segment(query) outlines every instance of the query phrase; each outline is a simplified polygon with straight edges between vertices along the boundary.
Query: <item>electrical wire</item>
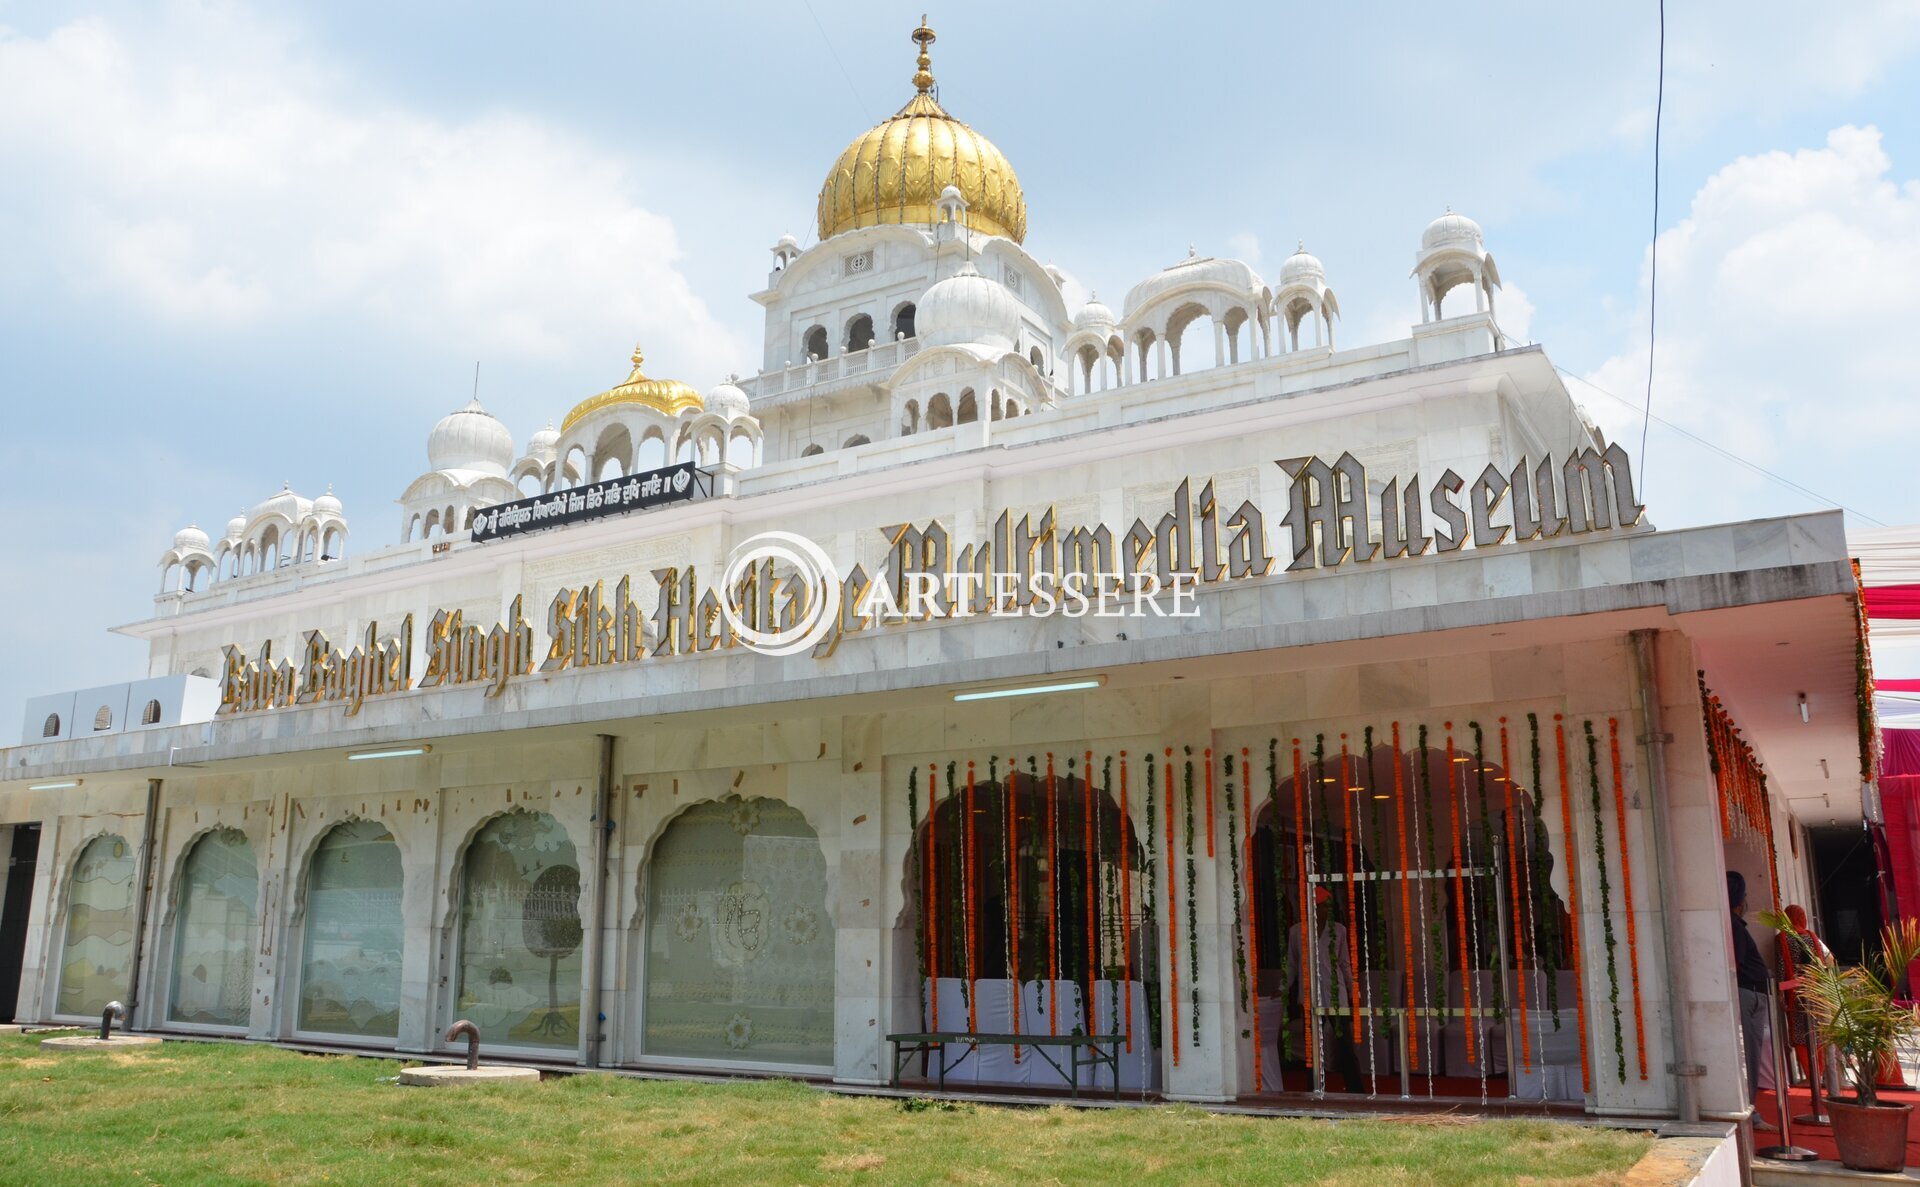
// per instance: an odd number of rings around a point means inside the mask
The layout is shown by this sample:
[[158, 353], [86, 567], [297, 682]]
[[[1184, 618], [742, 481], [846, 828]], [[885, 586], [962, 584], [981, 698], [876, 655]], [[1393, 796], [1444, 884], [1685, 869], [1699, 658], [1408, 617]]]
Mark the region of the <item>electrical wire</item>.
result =
[[1651, 401], [1653, 385], [1657, 319], [1657, 278], [1661, 128], [1664, 102], [1664, 57], [1665, 35], [1664, 0], [1658, 0], [1659, 22], [1655, 120], [1653, 148], [1652, 209], [1650, 252], [1649, 303], [1649, 344], [1647, 381], [1643, 409], [1643, 431], [1639, 457], [1642, 490], [1644, 494], [1647, 477], [1647, 437], [1651, 422]]
[[[1888, 526], [1885, 522], [1827, 496], [1823, 495], [1734, 453], [1717, 444], [1670, 421], [1635, 408], [1631, 401], [1606, 390], [1562, 366], [1555, 364], [1555, 370], [1564, 376], [1646, 417], [1647, 421], [1655, 421], [1723, 457], [1825, 505], [1835, 507], [1871, 524], [1882, 527]], [[1644, 494], [1644, 468], [1641, 489]], [[1647, 429], [1643, 423], [1643, 440]]]
[[807, 10], [821, 36], [822, 40], [847, 84], [861, 113], [868, 110], [851, 77], [837, 53], [822, 23], [814, 10], [810, 0], [803, 0]]

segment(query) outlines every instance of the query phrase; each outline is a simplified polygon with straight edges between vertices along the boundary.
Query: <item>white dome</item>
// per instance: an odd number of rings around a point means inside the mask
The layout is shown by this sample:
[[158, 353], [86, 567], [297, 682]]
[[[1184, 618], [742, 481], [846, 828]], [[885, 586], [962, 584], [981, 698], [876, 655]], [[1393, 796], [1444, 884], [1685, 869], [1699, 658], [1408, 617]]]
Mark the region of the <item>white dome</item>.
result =
[[1445, 246], [1458, 245], [1477, 249], [1483, 245], [1482, 229], [1474, 220], [1449, 210], [1429, 224], [1422, 236], [1422, 250], [1426, 251]]
[[1324, 282], [1325, 276], [1324, 267], [1319, 259], [1306, 251], [1302, 243], [1295, 253], [1288, 257], [1282, 266], [1279, 277], [1279, 285], [1284, 286], [1297, 283], [1311, 284], [1316, 281]]
[[313, 501], [313, 510], [318, 515], [328, 515], [339, 516], [343, 515], [343, 507], [339, 499], [333, 493], [330, 484], [325, 493]]
[[546, 427], [530, 435], [527, 446], [527, 455], [541, 461], [551, 461], [557, 454], [557, 448], [560, 437], [559, 431], [549, 422]]
[[511, 435], [506, 426], [485, 411], [476, 399], [463, 408], [441, 419], [429, 434], [428, 456], [432, 470], [470, 470], [504, 477], [512, 464], [513, 446]]
[[246, 518], [244, 513], [233, 518], [227, 523], [225, 538], [231, 541], [238, 541], [244, 534], [246, 523]]
[[731, 377], [706, 393], [704, 401], [704, 410], [732, 419], [747, 415], [749, 410], [749, 398]]
[[257, 505], [247, 515], [247, 523], [254, 523], [264, 517], [277, 515], [292, 523], [297, 524], [304, 520], [312, 506], [311, 501], [291, 491], [290, 484], [283, 484], [283, 489]]
[[922, 343], [932, 346], [972, 343], [1012, 351], [1016, 342], [1021, 318], [1018, 303], [1005, 287], [980, 275], [969, 261], [956, 274], [930, 287], [915, 308], [915, 330]]
[[176, 552], [205, 551], [209, 549], [210, 542], [206, 533], [197, 528], [197, 524], [190, 526], [177, 532], [173, 540], [173, 547]]
[[790, 233], [782, 235], [776, 244], [776, 250], [781, 249], [798, 250], [799, 246], [797, 238]]
[[1263, 287], [1262, 281], [1249, 265], [1240, 260], [1191, 256], [1135, 285], [1129, 292], [1123, 304], [1128, 317], [1168, 292], [1194, 285], [1208, 285], [1226, 289], [1238, 296], [1251, 298], [1259, 295]]
[[1076, 330], [1100, 330], [1117, 326], [1117, 320], [1111, 308], [1099, 301], [1096, 293], [1090, 295], [1088, 302], [1078, 311], [1073, 320], [1073, 325]]

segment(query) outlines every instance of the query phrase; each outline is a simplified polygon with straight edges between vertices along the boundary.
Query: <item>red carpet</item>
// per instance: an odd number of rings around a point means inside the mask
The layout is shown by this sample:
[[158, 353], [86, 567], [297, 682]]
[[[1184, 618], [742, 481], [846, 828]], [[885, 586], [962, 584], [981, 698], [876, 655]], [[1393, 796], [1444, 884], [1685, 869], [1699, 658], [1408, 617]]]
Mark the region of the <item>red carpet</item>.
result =
[[[1794, 1144], [1815, 1151], [1824, 1159], [1837, 1160], [1838, 1156], [1830, 1126], [1810, 1124], [1795, 1120], [1791, 1135]], [[1909, 1122], [1907, 1167], [1920, 1167], [1920, 1109]], [[1789, 1090], [1789, 1106], [1794, 1119], [1809, 1115], [1811, 1104], [1808, 1089], [1797, 1087]], [[1920, 1104], [1920, 1091], [1881, 1089], [1879, 1095], [1883, 1103]], [[1778, 1124], [1779, 1118], [1773, 1092], [1761, 1092], [1758, 1103], [1759, 1115]], [[1782, 1144], [1782, 1134], [1756, 1131], [1755, 1138], [1757, 1147]], [[1826, 1097], [1822, 1095], [1823, 1115]]]

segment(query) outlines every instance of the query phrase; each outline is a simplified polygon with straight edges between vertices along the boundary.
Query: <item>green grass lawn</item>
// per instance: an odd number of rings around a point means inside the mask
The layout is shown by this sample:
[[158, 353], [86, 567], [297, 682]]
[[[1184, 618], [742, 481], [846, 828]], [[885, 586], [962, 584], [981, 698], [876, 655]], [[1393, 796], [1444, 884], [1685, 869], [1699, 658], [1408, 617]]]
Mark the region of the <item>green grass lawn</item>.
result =
[[1651, 1146], [1648, 1136], [1542, 1121], [1327, 1121], [1219, 1116], [1188, 1107], [1113, 1110], [1023, 1109], [841, 1097], [789, 1082], [745, 1082], [720, 1086], [575, 1075], [517, 1088], [415, 1089], [392, 1084], [400, 1063], [370, 1058], [303, 1055], [270, 1047], [174, 1042], [137, 1052], [52, 1054], [30, 1037], [0, 1037], [0, 1182], [43, 1185], [264, 1183], [425, 1184], [653, 1184], [975, 1183], [1442, 1184], [1612, 1184]]

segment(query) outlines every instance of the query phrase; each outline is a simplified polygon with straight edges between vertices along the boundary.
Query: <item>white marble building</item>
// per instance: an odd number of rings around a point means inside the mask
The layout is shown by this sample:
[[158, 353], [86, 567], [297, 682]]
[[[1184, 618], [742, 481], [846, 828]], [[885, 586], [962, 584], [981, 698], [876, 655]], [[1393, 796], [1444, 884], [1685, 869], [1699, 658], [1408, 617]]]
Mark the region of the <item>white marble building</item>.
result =
[[[935, 100], [924, 29], [913, 98], [844, 151], [821, 188], [817, 242], [774, 246], [759, 371], [700, 392], [640, 369], [525, 441], [473, 403], [435, 425], [395, 543], [346, 551], [342, 508], [285, 491], [210, 541], [183, 529], [150, 616], [116, 629], [149, 645], [146, 680], [213, 680], [226, 702], [184, 686], [155, 722], [88, 730], [94, 697], [67, 693], [31, 705], [24, 744], [0, 754], [0, 827], [38, 836], [19, 948], [18, 1018], [78, 1019], [121, 997], [140, 1028], [429, 1053], [457, 1017], [480, 1023], [489, 1051], [565, 1064], [787, 1072], [873, 1085], [894, 1076], [888, 1034], [945, 1030], [1056, 1035], [1081, 1027], [1122, 1035], [1121, 1088], [1206, 1101], [1309, 1093], [1514, 1098], [1615, 1115], [1744, 1115], [1747, 1097], [1730, 978], [1724, 869], [1802, 901], [1810, 892], [1795, 829], [1859, 816], [1855, 703], [1856, 589], [1838, 513], [1657, 532], [1613, 485], [1626, 471], [1536, 347], [1507, 342], [1495, 316], [1500, 277], [1477, 224], [1448, 211], [1419, 237], [1406, 338], [1336, 345], [1340, 308], [1322, 261], [1299, 251], [1270, 286], [1244, 262], [1190, 256], [1133, 287], [1121, 305], [1067, 308], [1059, 273], [1028, 252], [1026, 200], [1009, 162]], [[713, 586], [739, 543], [769, 530], [814, 540], [845, 576], [1020, 562], [1055, 573], [1092, 557], [1197, 576], [1194, 617], [953, 614], [897, 623], [849, 621], [833, 647], [772, 656], [742, 644], [680, 591]], [[685, 462], [702, 469], [709, 496], [482, 542], [471, 535], [481, 510]], [[1727, 834], [1702, 727], [1702, 672], [1770, 772], [1772, 838]], [[1040, 1090], [1060, 1083], [1028, 1046], [949, 1052], [949, 1081]], [[1347, 970], [1284, 968], [1287, 926], [1325, 891]], [[267, 646], [299, 687], [254, 697], [231, 673]], [[582, 649], [553, 624], [579, 595], [607, 613]], [[310, 632], [385, 659], [341, 657], [309, 686]], [[453, 669], [433, 629], [453, 611], [478, 631]], [[1292, 999], [1329, 1019], [1310, 1035]], [[1349, 1038], [1363, 1083], [1342, 1082]]]

